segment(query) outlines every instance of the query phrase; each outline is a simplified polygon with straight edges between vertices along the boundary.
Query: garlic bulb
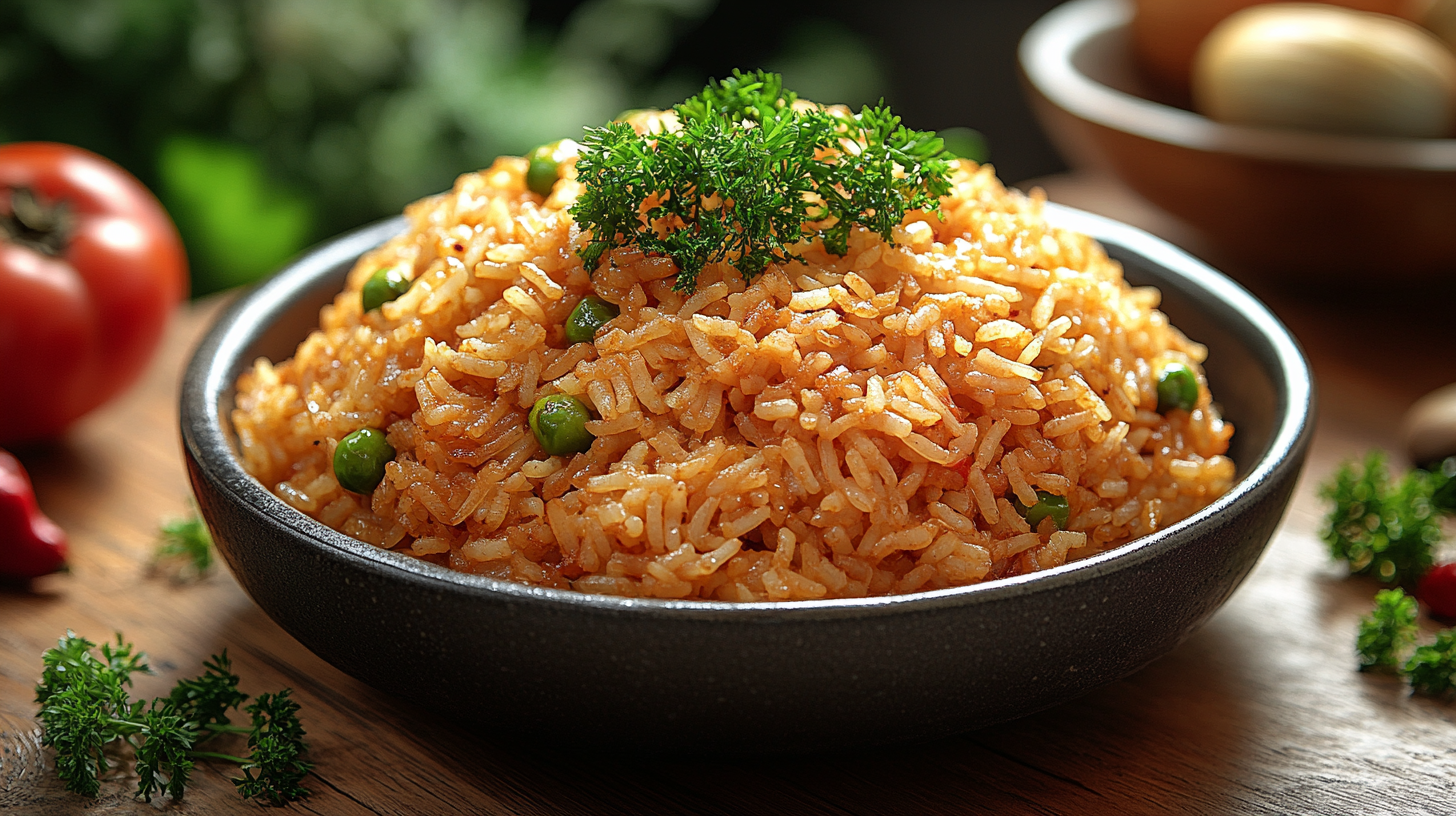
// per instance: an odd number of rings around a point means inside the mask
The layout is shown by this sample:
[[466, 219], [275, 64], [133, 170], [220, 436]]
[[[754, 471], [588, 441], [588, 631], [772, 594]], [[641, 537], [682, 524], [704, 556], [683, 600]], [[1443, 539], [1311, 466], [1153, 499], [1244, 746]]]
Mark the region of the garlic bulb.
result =
[[1338, 133], [1387, 136], [1440, 137], [1450, 134], [1456, 122], [1456, 56], [1435, 36], [1413, 24], [1394, 17], [1316, 4], [1278, 4], [1250, 7], [1227, 18], [1204, 40], [1195, 61], [1193, 83], [1194, 106], [1211, 118], [1232, 123], [1305, 129]]

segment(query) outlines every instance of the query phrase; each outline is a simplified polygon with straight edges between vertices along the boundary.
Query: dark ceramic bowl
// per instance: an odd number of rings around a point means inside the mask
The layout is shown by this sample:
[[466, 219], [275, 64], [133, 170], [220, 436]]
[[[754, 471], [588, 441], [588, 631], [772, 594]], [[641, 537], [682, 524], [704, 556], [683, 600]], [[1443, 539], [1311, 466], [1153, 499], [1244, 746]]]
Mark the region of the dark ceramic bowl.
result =
[[1193, 517], [1119, 549], [1041, 573], [955, 589], [872, 599], [747, 604], [622, 599], [523, 586], [450, 571], [353, 540], [293, 510], [240, 468], [229, 420], [237, 375], [259, 356], [286, 359], [316, 323], [319, 308], [339, 291], [354, 259], [403, 228], [399, 218], [346, 235], [309, 253], [233, 305], [203, 341], [186, 372], [181, 399], [181, 425], [191, 482], [221, 554], [247, 592], [282, 627], [322, 658], [371, 685], [499, 733], [584, 745], [696, 751], [797, 751], [931, 738], [1026, 715], [1126, 676], [1173, 648], [1219, 608], [1253, 566], [1282, 516], [1310, 440], [1312, 384], [1297, 343], [1267, 309], [1234, 283], [1172, 246], [1125, 225], [1075, 210], [1050, 206], [1053, 221], [1099, 238], [1135, 284], [1157, 285], [1175, 325], [1210, 348], [1207, 378], [1237, 431], [1231, 453], [1242, 475], [1229, 493]]
[[1115, 175], [1140, 195], [1198, 230], [1222, 256], [1261, 276], [1329, 283], [1331, 276], [1364, 283], [1374, 271], [1383, 282], [1406, 284], [1450, 273], [1456, 266], [1456, 139], [1374, 138], [1223, 124], [1171, 103], [1134, 66], [1129, 29], [1135, 7], [1127, 0], [1074, 0], [1049, 12], [1027, 31], [1019, 47], [1020, 66], [1038, 118], [1073, 168]]

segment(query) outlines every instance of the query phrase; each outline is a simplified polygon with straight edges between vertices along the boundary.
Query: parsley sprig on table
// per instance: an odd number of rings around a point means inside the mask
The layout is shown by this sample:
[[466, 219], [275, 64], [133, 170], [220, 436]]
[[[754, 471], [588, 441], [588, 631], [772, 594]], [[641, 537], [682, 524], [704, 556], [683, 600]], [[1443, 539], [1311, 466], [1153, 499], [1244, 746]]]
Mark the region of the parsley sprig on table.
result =
[[1438, 633], [1433, 643], [1414, 646], [1417, 639], [1417, 600], [1398, 588], [1377, 592], [1373, 611], [1361, 620], [1358, 629], [1356, 649], [1362, 670], [1379, 669], [1396, 671], [1407, 680], [1414, 692], [1435, 697], [1456, 695], [1456, 629], [1447, 629]]
[[831, 254], [845, 254], [851, 229], [860, 224], [888, 240], [909, 209], [935, 210], [940, 197], [949, 192], [949, 157], [939, 136], [906, 128], [886, 105], [867, 106], [854, 116], [813, 106], [795, 109], [796, 94], [783, 88], [781, 76], [767, 72], [735, 73], [730, 78], [710, 83], [701, 93], [674, 107], [681, 129], [639, 135], [623, 121], [588, 129], [576, 164], [577, 178], [585, 187], [570, 212], [591, 238], [578, 254], [592, 271], [608, 249], [633, 244], [648, 252], [669, 255], [679, 267], [676, 289], [690, 292], [706, 264], [728, 261], [749, 281], [771, 264], [801, 259], [794, 249], [802, 239], [820, 239]]
[[168, 572], [179, 582], [203, 577], [210, 571], [215, 559], [211, 535], [205, 523], [194, 510], [187, 517], [167, 520], [159, 527], [158, 542], [153, 554], [152, 565], [154, 569]]
[[[43, 656], [43, 673], [35, 691], [44, 730], [41, 742], [56, 749], [55, 767], [67, 790], [94, 797], [113, 759], [108, 754], [130, 747], [139, 779], [136, 795], [148, 801], [160, 793], [181, 799], [197, 759], [212, 759], [239, 763], [245, 776], [233, 781], [242, 796], [279, 804], [305, 797], [310, 793], [299, 784], [313, 766], [300, 758], [308, 749], [290, 690], [261, 695], [244, 710], [252, 716], [251, 727], [232, 726], [227, 715], [246, 701], [225, 651], [204, 663], [204, 675], [179, 682], [169, 695], [148, 701], [130, 698], [131, 674], [151, 672], [145, 657], [118, 634], [114, 644], [102, 644], [98, 659], [95, 644], [70, 632]], [[251, 752], [248, 757], [198, 750], [198, 746], [221, 734], [246, 734]]]
[[1407, 596], [1400, 588], [1379, 591], [1375, 597], [1375, 609], [1359, 623], [1356, 648], [1361, 670], [1377, 669], [1396, 670], [1402, 666], [1402, 655], [1417, 639], [1417, 603], [1415, 598]]
[[1402, 669], [1413, 691], [1435, 697], [1451, 696], [1456, 690], [1456, 630], [1448, 629], [1438, 633], [1433, 644], [1419, 645]]
[[1386, 583], [1412, 585], [1433, 565], [1433, 548], [1442, 537], [1439, 514], [1453, 512], [1453, 479], [1443, 471], [1411, 470], [1392, 483], [1383, 452], [1371, 451], [1363, 462], [1346, 461], [1321, 490], [1321, 496], [1333, 503], [1322, 534], [1334, 557], [1347, 561], [1352, 574], [1369, 574]]

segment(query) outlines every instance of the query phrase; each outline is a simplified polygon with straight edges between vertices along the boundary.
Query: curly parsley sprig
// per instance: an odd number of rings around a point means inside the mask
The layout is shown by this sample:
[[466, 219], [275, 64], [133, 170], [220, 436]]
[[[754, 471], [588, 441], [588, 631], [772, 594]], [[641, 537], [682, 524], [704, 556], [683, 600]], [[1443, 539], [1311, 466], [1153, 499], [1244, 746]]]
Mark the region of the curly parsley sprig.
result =
[[1361, 620], [1358, 628], [1356, 648], [1361, 670], [1377, 669], [1397, 672], [1409, 683], [1412, 692], [1433, 697], [1456, 697], [1456, 629], [1447, 629], [1438, 633], [1433, 643], [1417, 645], [1417, 601], [1399, 588], [1378, 591], [1373, 611]]
[[701, 93], [674, 107], [680, 128], [641, 134], [622, 121], [587, 130], [575, 168], [584, 188], [570, 212], [591, 238], [578, 252], [588, 269], [594, 270], [607, 250], [628, 245], [671, 257], [679, 267], [676, 289], [692, 291], [704, 266], [729, 261], [749, 281], [771, 264], [800, 260], [795, 247], [805, 239], [820, 239], [831, 254], [845, 254], [851, 229], [859, 224], [891, 241], [893, 228], [913, 209], [936, 210], [939, 198], [949, 192], [949, 155], [935, 133], [908, 130], [886, 105], [867, 106], [855, 115], [813, 106], [795, 107], [796, 95], [784, 88], [779, 74], [735, 71], [730, 78], [710, 83]]
[[1447, 629], [1438, 633], [1433, 644], [1419, 645], [1401, 670], [1415, 692], [1434, 697], [1449, 697], [1456, 693], [1456, 629]]
[[207, 576], [214, 562], [214, 550], [210, 532], [194, 509], [187, 517], [168, 520], [159, 527], [158, 542], [153, 555], [152, 569], [171, 574], [174, 580], [182, 582]]
[[1449, 497], [1451, 478], [1442, 471], [1411, 470], [1392, 483], [1383, 452], [1371, 451], [1362, 462], [1344, 462], [1331, 480], [1321, 487], [1321, 496], [1333, 503], [1322, 533], [1333, 557], [1347, 561], [1351, 573], [1371, 575], [1385, 583], [1412, 586], [1433, 564], [1433, 548], [1442, 537], [1439, 514], [1453, 511]]
[[1415, 598], [1407, 595], [1399, 588], [1379, 591], [1375, 597], [1375, 606], [1371, 613], [1360, 621], [1357, 636], [1356, 650], [1361, 670], [1381, 669], [1395, 671], [1401, 667], [1403, 654], [1415, 643], [1417, 635], [1417, 603]]
[[[100, 779], [110, 767], [109, 751], [130, 747], [139, 781], [136, 795], [148, 801], [160, 793], [181, 799], [197, 759], [229, 760], [242, 766], [243, 778], [234, 780], [242, 796], [279, 804], [309, 795], [300, 783], [313, 766], [300, 758], [308, 751], [289, 689], [261, 696], [245, 710], [252, 715], [251, 727], [231, 726], [227, 714], [245, 701], [225, 650], [204, 663], [204, 675], [179, 682], [169, 695], [148, 701], [132, 699], [128, 690], [134, 672], [151, 673], [145, 657], [118, 634], [115, 644], [102, 644], [98, 659], [93, 643], [68, 631], [55, 648], [44, 652], [42, 677], [35, 690], [43, 728], [42, 743], [56, 749], [55, 767], [67, 790], [93, 797], [99, 793]], [[252, 752], [247, 758], [196, 749], [198, 745], [222, 734], [246, 735]]]

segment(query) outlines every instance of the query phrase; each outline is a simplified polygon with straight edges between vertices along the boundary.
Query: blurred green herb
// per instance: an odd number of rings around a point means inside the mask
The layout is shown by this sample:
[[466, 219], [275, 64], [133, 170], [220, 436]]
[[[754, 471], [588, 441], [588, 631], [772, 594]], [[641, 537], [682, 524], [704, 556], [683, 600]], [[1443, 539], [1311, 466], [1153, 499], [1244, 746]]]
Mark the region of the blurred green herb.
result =
[[[195, 296], [263, 275], [309, 243], [400, 210], [404, 203], [446, 188], [457, 175], [544, 142], [575, 134], [627, 107], [659, 106], [696, 88], [701, 71], [679, 47], [686, 37], [717, 37], [701, 23], [715, 13], [716, 0], [575, 0], [562, 4], [527, 4], [511, 0], [311, 0], [307, 2], [220, 0], [11, 0], [0, 7], [0, 140], [49, 140], [77, 144], [119, 162], [155, 191], [177, 221], [191, 260]], [[868, 100], [885, 92], [885, 74], [864, 39], [843, 28], [824, 29], [822, 10], [784, 6], [775, 12], [775, 26], [736, 48], [759, 49], [821, 98]], [[695, 48], [714, 63], [728, 52]]]
[[205, 576], [210, 570], [214, 562], [213, 542], [206, 524], [194, 511], [186, 518], [169, 520], [160, 525], [159, 540], [153, 555], [153, 565], [156, 570], [169, 571], [175, 580], [184, 581]]
[[303, 741], [304, 732], [297, 718], [298, 704], [290, 698], [291, 690], [285, 689], [275, 694], [262, 694], [246, 709], [253, 719], [248, 741], [252, 753], [242, 765], [243, 777], [233, 780], [241, 795], [280, 804], [307, 796], [309, 792], [299, 784], [310, 772], [313, 765], [300, 759], [307, 749]]
[[[277, 805], [305, 797], [310, 793], [299, 784], [313, 766], [300, 758], [308, 751], [289, 689], [262, 695], [246, 709], [252, 716], [251, 727], [231, 726], [226, 715], [248, 698], [237, 689], [239, 679], [232, 671], [226, 651], [207, 660], [203, 676], [179, 682], [169, 695], [148, 701], [130, 698], [131, 674], [151, 671], [144, 656], [117, 634], [115, 644], [102, 644], [98, 659], [93, 643], [68, 631], [55, 648], [44, 652], [42, 677], [35, 689], [43, 729], [42, 743], [56, 749], [55, 770], [68, 790], [95, 798], [114, 754], [130, 748], [139, 780], [136, 795], [147, 801], [162, 793], [181, 800], [197, 759], [216, 759], [240, 764], [244, 777], [233, 780], [241, 795]], [[251, 752], [247, 757], [197, 750], [198, 746], [222, 734], [246, 735]]]
[[1414, 692], [1436, 697], [1448, 696], [1456, 691], [1456, 630], [1448, 629], [1439, 633], [1432, 644], [1418, 646], [1402, 670]]
[[[855, 115], [819, 108], [795, 108], [796, 95], [784, 88], [780, 75], [760, 71], [745, 73], [735, 70], [728, 79], [712, 82], [697, 95], [674, 107], [681, 129], [643, 135], [621, 121], [588, 130], [577, 163], [578, 179], [585, 187], [571, 213], [592, 237], [579, 253], [589, 269], [594, 269], [608, 249], [631, 244], [672, 257], [680, 269], [675, 288], [691, 292], [703, 267], [711, 263], [730, 261], [749, 281], [771, 264], [800, 259], [795, 246], [803, 239], [820, 239], [830, 253], [845, 254], [851, 228], [864, 225], [887, 240], [909, 209], [933, 210], [949, 188], [949, 164], [936, 134], [910, 130], [883, 104], [865, 107]], [[657, 221], [668, 227], [660, 234]]]
[[967, 159], [980, 164], [986, 163], [990, 157], [989, 145], [984, 135], [978, 131], [970, 128], [960, 127], [954, 127], [937, 131], [944, 141], [946, 152], [959, 158]]
[[224, 288], [246, 284], [270, 273], [311, 240], [315, 220], [310, 203], [285, 185], [269, 179], [258, 151], [241, 145], [192, 137], [175, 137], [162, 144], [158, 169], [163, 193], [180, 231], [190, 239], [188, 245], [193, 261], [209, 272], [208, 288]]
[[1434, 499], [1447, 493], [1450, 476], [1414, 468], [1392, 483], [1383, 452], [1371, 451], [1362, 462], [1346, 461], [1321, 488], [1321, 496], [1333, 504], [1321, 533], [1334, 558], [1346, 561], [1352, 574], [1372, 575], [1384, 583], [1411, 586], [1433, 565], [1433, 547], [1440, 541], [1442, 533], [1438, 514], [1452, 510]]
[[1375, 669], [1397, 670], [1402, 664], [1402, 655], [1416, 640], [1417, 603], [1415, 598], [1406, 595], [1403, 590], [1396, 588], [1378, 592], [1375, 597], [1375, 607], [1370, 614], [1360, 621], [1357, 637], [1356, 650], [1362, 670]]

